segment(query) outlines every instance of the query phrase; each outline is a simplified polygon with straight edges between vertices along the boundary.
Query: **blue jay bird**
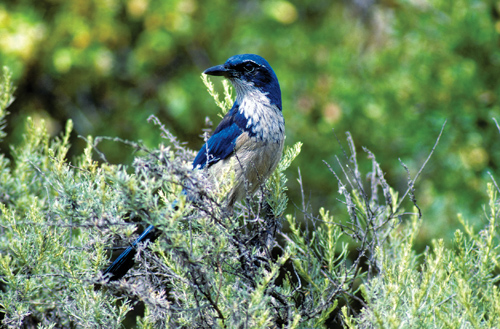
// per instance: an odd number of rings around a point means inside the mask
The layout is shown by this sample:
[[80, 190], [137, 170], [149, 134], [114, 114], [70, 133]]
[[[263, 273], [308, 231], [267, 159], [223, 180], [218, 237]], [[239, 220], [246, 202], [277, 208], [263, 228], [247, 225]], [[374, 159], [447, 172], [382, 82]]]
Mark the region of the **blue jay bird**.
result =
[[[212, 135], [199, 151], [193, 162], [193, 169], [207, 169], [216, 175], [228, 169], [235, 171], [235, 181], [227, 197], [227, 208], [232, 209], [235, 203], [240, 200], [247, 194], [252, 195], [263, 184], [276, 168], [281, 158], [284, 143], [285, 131], [282, 111], [281, 92], [277, 77], [268, 62], [262, 57], [252, 54], [243, 54], [231, 57], [223, 64], [209, 68], [202, 73], [209, 75], [226, 77], [231, 82], [236, 91], [236, 99], [232, 107], [219, 124]], [[112, 280], [120, 279], [133, 265], [137, 245], [142, 242], [146, 242], [156, 238], [154, 226], [150, 225], [131, 246], [123, 252], [103, 274], [110, 274]]]

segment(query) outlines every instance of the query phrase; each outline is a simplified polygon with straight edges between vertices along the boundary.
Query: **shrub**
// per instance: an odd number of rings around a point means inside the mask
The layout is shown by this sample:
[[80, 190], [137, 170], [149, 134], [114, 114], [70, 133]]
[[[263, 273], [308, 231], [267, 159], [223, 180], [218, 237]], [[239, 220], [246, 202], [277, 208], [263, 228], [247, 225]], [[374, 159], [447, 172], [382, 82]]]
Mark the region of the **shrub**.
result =
[[[28, 119], [23, 143], [13, 147], [13, 160], [0, 156], [0, 289], [0, 313], [2, 325], [9, 328], [117, 328], [125, 326], [127, 314], [142, 305], [145, 312], [137, 314], [137, 328], [181, 327], [190, 328], [322, 328], [342, 324], [350, 328], [379, 327], [491, 327], [499, 322], [500, 303], [495, 272], [498, 268], [498, 189], [489, 184], [489, 209], [487, 227], [477, 234], [463, 220], [464, 230], [455, 233], [455, 248], [447, 249], [441, 239], [421, 255], [412, 250], [422, 220], [413, 193], [415, 179], [408, 178], [409, 186], [401, 198], [386, 182], [383, 171], [372, 153], [365, 150], [372, 163], [372, 170], [365, 181], [360, 171], [352, 137], [347, 136], [348, 148], [337, 170], [331, 169], [350, 220], [340, 223], [323, 207], [316, 215], [308, 209], [305, 198], [297, 209], [299, 216], [284, 213], [288, 203], [285, 171], [300, 151], [300, 143], [286, 149], [278, 169], [254, 198], [249, 197], [230, 214], [221, 205], [232, 178], [214, 180], [202, 171], [192, 171], [190, 163], [195, 154], [180, 143], [154, 116], [149, 121], [158, 127], [165, 143], [152, 150], [139, 143], [115, 138], [85, 137], [87, 146], [82, 154], [71, 162], [66, 159], [72, 125], [69, 120], [64, 135], [51, 139], [43, 126]], [[134, 241], [136, 228], [154, 223], [162, 235], [147, 248], [140, 244], [136, 257], [137, 266], [119, 281], [107, 282], [101, 272], [109, 264], [110, 250]], [[121, 143], [129, 146], [135, 157], [131, 165], [112, 165], [98, 148], [104, 142]], [[4, 69], [0, 113], [2, 127], [12, 92], [8, 71]], [[405, 211], [402, 205], [411, 201], [412, 212]], [[229, 97], [227, 93], [219, 106], [225, 108]], [[182, 190], [195, 197], [189, 202]]]

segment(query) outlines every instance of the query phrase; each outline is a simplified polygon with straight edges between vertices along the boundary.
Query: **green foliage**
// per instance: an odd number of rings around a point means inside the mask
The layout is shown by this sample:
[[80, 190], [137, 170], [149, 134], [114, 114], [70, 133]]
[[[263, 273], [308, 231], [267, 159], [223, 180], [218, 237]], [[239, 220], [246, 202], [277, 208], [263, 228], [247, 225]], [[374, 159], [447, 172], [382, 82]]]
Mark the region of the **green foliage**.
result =
[[[328, 165], [335, 179], [349, 219], [339, 220], [322, 207], [318, 216], [309, 211], [304, 197], [300, 211], [306, 220], [302, 221], [285, 211], [288, 201], [285, 171], [300, 152], [301, 143], [287, 149], [276, 171], [256, 196], [240, 204], [230, 214], [222, 206], [227, 186], [189, 165], [195, 154], [178, 141], [155, 116], [149, 122], [157, 126], [164, 140], [157, 148], [150, 149], [142, 144], [117, 138], [87, 137], [85, 150], [70, 163], [67, 158], [73, 122], [69, 120], [63, 134], [51, 139], [44, 124], [28, 118], [23, 143], [12, 147], [13, 160], [0, 156], [0, 317], [2, 326], [10, 328], [117, 328], [133, 326], [126, 317], [141, 303], [145, 312], [137, 314], [136, 328], [188, 327], [205, 328], [328, 328], [339, 320], [348, 328], [455, 327], [492, 328], [500, 321], [500, 295], [497, 287], [500, 256], [498, 252], [499, 190], [495, 181], [488, 186], [489, 203], [484, 228], [478, 231], [459, 216], [464, 229], [455, 231], [454, 245], [448, 248], [442, 238], [421, 254], [415, 251], [417, 237], [426, 218], [421, 218], [413, 192], [415, 179], [408, 178], [408, 189], [403, 193], [396, 192], [388, 184], [380, 165], [369, 150], [364, 150], [371, 161], [371, 171], [363, 175], [352, 137], [348, 134], [348, 148], [342, 159], [336, 158], [340, 168]], [[162, 234], [150, 247], [139, 245], [134, 268], [121, 280], [109, 283], [100, 271], [109, 264], [109, 250], [135, 240], [137, 226], [154, 224]], [[98, 147], [105, 141], [127, 145], [135, 160], [128, 166], [110, 164]], [[12, 85], [5, 74], [2, 99], [11, 99]], [[413, 212], [404, 211], [403, 205], [416, 206]], [[102, 163], [95, 162], [94, 156], [102, 157]], [[193, 197], [188, 201], [182, 191]]]
[[111, 201], [105, 205], [112, 207], [113, 192], [103, 188], [103, 170], [97, 168], [91, 158], [85, 156], [75, 163], [77, 169], [64, 162], [68, 147], [68, 139], [72, 124], [68, 122], [66, 134], [51, 141], [44, 127], [28, 119], [24, 144], [15, 148], [13, 165], [9, 166], [5, 158], [1, 158], [0, 225], [3, 233], [0, 239], [0, 280], [2, 291], [0, 298], [0, 309], [5, 315], [3, 325], [8, 328], [35, 327], [37, 323], [62, 328], [76, 323], [83, 327], [117, 327], [131, 307], [126, 300], [119, 308], [101, 291], [95, 291], [92, 282], [95, 275], [107, 261], [103, 251], [107, 238], [94, 229], [107, 213], [101, 201], [106, 197]]
[[301, 151], [302, 143], [298, 142], [292, 147], [287, 147], [284, 151], [283, 157], [274, 173], [271, 176], [266, 183], [266, 186], [270, 192], [266, 197], [266, 201], [270, 206], [275, 217], [280, 217], [284, 214], [288, 204], [288, 198], [286, 192], [288, 189], [286, 184], [288, 180], [284, 173], [290, 166], [295, 158], [299, 155]]
[[1, 142], [6, 135], [5, 130], [6, 123], [5, 118], [8, 115], [7, 108], [12, 102], [14, 100], [12, 95], [14, 91], [13, 85], [11, 79], [11, 73], [7, 67], [3, 67], [2, 76], [0, 82], [0, 140]]
[[397, 328], [406, 327], [433, 328], [437, 327], [458, 328], [496, 328], [500, 322], [500, 295], [498, 291], [498, 275], [500, 255], [498, 251], [500, 236], [497, 223], [500, 218], [498, 191], [492, 184], [488, 184], [489, 208], [486, 214], [487, 222], [485, 228], [476, 233], [469, 225], [462, 221], [465, 229], [455, 231], [454, 248], [446, 248], [443, 239], [434, 241], [432, 248], [421, 255], [416, 254], [412, 249], [422, 223], [415, 217], [401, 230], [394, 230], [389, 237], [386, 247], [378, 250], [377, 257], [381, 273], [362, 288], [363, 296], [367, 304], [360, 317], [346, 316], [346, 323], [348, 328]]
[[233, 104], [232, 93], [232, 89], [230, 83], [225, 78], [222, 82], [223, 87], [224, 91], [224, 100], [220, 101], [218, 93], [215, 90], [215, 86], [211, 81], [208, 75], [202, 73], [201, 77], [203, 82], [207, 89], [209, 94], [214, 100], [216, 104], [221, 110], [221, 114], [219, 114], [222, 118], [230, 110]]

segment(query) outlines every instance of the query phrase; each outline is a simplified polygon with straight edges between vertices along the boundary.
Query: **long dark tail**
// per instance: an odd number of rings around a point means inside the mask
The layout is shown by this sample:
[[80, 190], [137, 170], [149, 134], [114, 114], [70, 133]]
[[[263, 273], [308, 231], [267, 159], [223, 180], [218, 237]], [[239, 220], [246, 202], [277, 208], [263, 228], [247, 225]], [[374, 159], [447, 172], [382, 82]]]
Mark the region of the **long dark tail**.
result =
[[128, 271], [134, 264], [134, 260], [136, 252], [137, 245], [142, 242], [153, 242], [158, 236], [157, 231], [153, 225], [151, 225], [144, 230], [144, 231], [133, 243], [133, 244], [120, 254], [120, 255], [103, 273], [103, 275], [110, 274], [109, 279], [112, 281], [117, 280], [124, 276]]

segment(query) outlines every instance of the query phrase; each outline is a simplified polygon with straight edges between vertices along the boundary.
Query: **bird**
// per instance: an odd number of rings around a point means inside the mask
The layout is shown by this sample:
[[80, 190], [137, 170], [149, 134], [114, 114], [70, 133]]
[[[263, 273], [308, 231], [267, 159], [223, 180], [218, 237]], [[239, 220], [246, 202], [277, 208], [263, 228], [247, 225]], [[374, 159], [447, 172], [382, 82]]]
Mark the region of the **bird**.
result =
[[[231, 188], [226, 198], [226, 207], [231, 211], [236, 203], [247, 195], [253, 195], [260, 186], [266, 181], [276, 168], [280, 160], [283, 151], [285, 135], [285, 122], [282, 112], [282, 104], [281, 91], [277, 76], [271, 66], [263, 57], [253, 54], [239, 54], [231, 57], [223, 64], [208, 68], [203, 73], [207, 75], [224, 77], [230, 81], [236, 92], [236, 97], [232, 107], [222, 119], [211, 136], [200, 149], [192, 164], [194, 170], [208, 170], [212, 174], [217, 175], [228, 170], [234, 170], [234, 184]], [[159, 235], [155, 227], [151, 225], [102, 273], [111, 280], [117, 280], [124, 276], [133, 265], [138, 244], [154, 241]]]

